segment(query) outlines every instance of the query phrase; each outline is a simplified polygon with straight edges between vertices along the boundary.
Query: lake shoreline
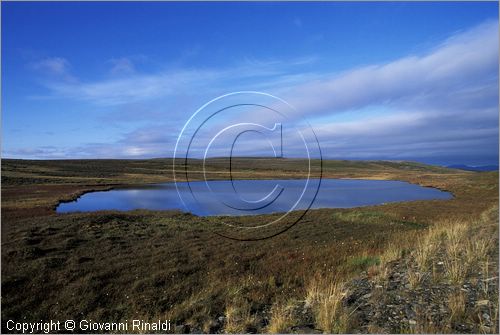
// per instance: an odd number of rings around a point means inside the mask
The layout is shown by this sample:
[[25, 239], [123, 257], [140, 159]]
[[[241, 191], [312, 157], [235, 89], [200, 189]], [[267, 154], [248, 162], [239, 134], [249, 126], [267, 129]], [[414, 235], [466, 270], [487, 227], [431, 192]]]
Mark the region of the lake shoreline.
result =
[[[26, 322], [32, 322], [44, 317], [73, 319], [84, 309], [86, 318], [100, 321], [104, 309], [113, 315], [130, 319], [138, 312], [148, 318], [155, 318], [168, 310], [176, 325], [189, 325], [192, 330], [202, 329], [203, 325], [217, 319], [231, 309], [252, 310], [257, 320], [263, 320], [284, 301], [304, 301], [315, 278], [335, 278], [341, 282], [363, 273], [373, 277], [375, 267], [395, 245], [407, 254], [419, 239], [443, 222], [475, 222], [488, 209], [498, 203], [498, 172], [463, 172], [411, 163], [326, 161], [323, 175], [327, 178], [393, 180], [450, 191], [455, 196], [449, 200], [414, 201], [345, 209], [316, 209], [308, 211], [298, 224], [279, 236], [261, 241], [235, 241], [216, 235], [224, 221], [221, 217], [201, 217], [177, 211], [133, 210], [56, 214], [54, 205], [90, 191], [153, 185], [162, 182], [172, 182], [170, 171], [162, 171], [166, 161], [53, 161], [31, 162], [2, 160], [3, 177], [2, 192], [2, 318], [20, 320], [29, 312]], [[263, 164], [268, 170], [255, 172], [250, 176], [299, 176], [292, 162], [287, 162], [283, 169], [271, 171], [273, 161]], [[239, 225], [264, 224], [273, 215], [230, 217], [229, 223]], [[200, 300], [212, 308], [208, 311], [197, 308]], [[245, 300], [237, 300], [233, 292], [240, 292]], [[245, 168], [254, 168], [253, 162], [245, 162]], [[372, 292], [367, 288], [360, 301], [364, 303], [363, 296]]]
[[[319, 191], [309, 209], [343, 208], [353, 208], [382, 205], [389, 203], [441, 200], [452, 200], [455, 196], [450, 192], [446, 192], [433, 187], [423, 186], [400, 180], [352, 178], [322, 178], [320, 183], [318, 178], [309, 179], [318, 182]], [[121, 211], [142, 210], [163, 211], [178, 210], [195, 215], [208, 216], [246, 216], [247, 214], [239, 212], [231, 214], [212, 212], [202, 214], [198, 211], [186, 210], [182, 203], [178, 203], [178, 190], [176, 185], [186, 185], [186, 182], [170, 182], [142, 185], [117, 185], [113, 187], [88, 190], [72, 200], [59, 202], [55, 209], [57, 214], [62, 214], [74, 212], [91, 212], [109, 210]], [[122, 190], [132, 190], [143, 193], [142, 197], [134, 192], [135, 201], [146, 199], [149, 190], [164, 192], [167, 199], [171, 199], [169, 203], [171, 208], [156, 207], [153, 203], [149, 206], [141, 207], [130, 207], [135, 205], [116, 204], [109, 208], [101, 207], [102, 193]], [[269, 181], [273, 181], [278, 184], [285, 182], [290, 182], [284, 189], [288, 190], [294, 187], [294, 181], [305, 181], [305, 179], [292, 178], [286, 179], [238, 179], [232, 180], [241, 182], [254, 181], [264, 184]], [[322, 203], [321, 194], [327, 191], [330, 198], [339, 187], [343, 192], [341, 198]], [[100, 197], [100, 201], [91, 208], [86, 208], [80, 201], [89, 202], [91, 198], [81, 198], [90, 193], [94, 193], [94, 197]], [[287, 210], [271, 209], [247, 215], [250, 216], [283, 213]], [[207, 180], [206, 182], [217, 185], [221, 182], [230, 182], [230, 180], [221, 179], [219, 180]], [[108, 200], [118, 197], [124, 198], [125, 193], [115, 193], [108, 196]], [[195, 180], [190, 187], [198, 186], [205, 181]], [[252, 184], [247, 186], [246, 190], [255, 190]], [[360, 182], [347, 184], [341, 185], [345, 181]], [[175, 193], [174, 200], [166, 195]], [[306, 209], [298, 207], [292, 211], [300, 211]], [[386, 190], [390, 193], [380, 194], [381, 190]], [[381, 182], [392, 183], [381, 186]], [[346, 197], [352, 199], [346, 203]], [[77, 206], [84, 206], [80, 211]], [[360, 185], [363, 192], [359, 193]], [[377, 197], [382, 199], [374, 201]], [[441, 193], [429, 193], [438, 191]], [[213, 199], [207, 199], [208, 203]], [[319, 203], [316, 207], [314, 202]], [[357, 194], [352, 194], [355, 190]], [[214, 202], [214, 206], [219, 205]]]

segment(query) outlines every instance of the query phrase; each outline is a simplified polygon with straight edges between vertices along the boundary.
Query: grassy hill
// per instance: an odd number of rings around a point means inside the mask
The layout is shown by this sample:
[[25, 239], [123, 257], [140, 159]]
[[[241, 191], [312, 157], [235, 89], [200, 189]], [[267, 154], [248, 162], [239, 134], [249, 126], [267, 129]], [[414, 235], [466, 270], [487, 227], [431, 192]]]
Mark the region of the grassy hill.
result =
[[[379, 273], [409, 272], [395, 269], [405, 262], [414, 262], [423, 245], [432, 243], [423, 239], [439, 227], [444, 249], [448, 247], [453, 225], [442, 222], [458, 222], [474, 230], [478, 222], [487, 222], [489, 236], [498, 234], [498, 218], [490, 214], [498, 203], [498, 172], [469, 172], [408, 162], [364, 161], [323, 161], [323, 177], [401, 180], [451, 191], [454, 199], [405, 202], [351, 209], [322, 209], [309, 211], [300, 222], [284, 234], [262, 241], [233, 241], [214, 234], [215, 227], [222, 217], [198, 217], [181, 212], [139, 210], [126, 212], [108, 211], [89, 213], [55, 214], [54, 207], [62, 200], [70, 200], [87, 191], [172, 180], [172, 161], [168, 159], [149, 160], [80, 160], [46, 161], [2, 160], [2, 320], [24, 321], [82, 319], [108, 321], [170, 319], [178, 332], [246, 332], [423, 331], [431, 329], [410, 324], [408, 320], [424, 323], [420, 319], [409, 315], [391, 323], [381, 317], [368, 317], [365, 309], [355, 309], [351, 301], [364, 301], [355, 292], [357, 280], [374, 282], [383, 287], [394, 282], [394, 278]], [[234, 160], [234, 175], [238, 178], [298, 178], [304, 173], [304, 160], [252, 159]], [[495, 332], [498, 328], [476, 317], [476, 309], [464, 307], [464, 312], [444, 329], [459, 331], [455, 324], [468, 323], [467, 331]], [[498, 240], [493, 240], [485, 247], [481, 267], [487, 261], [488, 278], [497, 276]], [[439, 285], [461, 285], [475, 277], [479, 283], [476, 267], [455, 281], [446, 269], [442, 270]], [[223, 158], [208, 161], [209, 177], [215, 179], [227, 178], [228, 162]], [[469, 305], [485, 299], [494, 304], [495, 285], [484, 295], [465, 300]], [[462, 240], [481, 242], [486, 233], [461, 235]], [[250, 218], [231, 218], [235, 223], [246, 220], [265, 221], [271, 216], [264, 215]], [[466, 261], [467, 251], [454, 253], [454, 262]], [[450, 259], [446, 250], [443, 257], [435, 260], [429, 256], [430, 265]], [[200, 161], [190, 161], [190, 169], [197, 171], [202, 167]], [[450, 310], [444, 310], [440, 316], [448, 321]], [[413, 272], [424, 273], [428, 267], [420, 271], [415, 265]], [[404, 288], [417, 291], [419, 286]], [[383, 307], [371, 306], [374, 312]]]

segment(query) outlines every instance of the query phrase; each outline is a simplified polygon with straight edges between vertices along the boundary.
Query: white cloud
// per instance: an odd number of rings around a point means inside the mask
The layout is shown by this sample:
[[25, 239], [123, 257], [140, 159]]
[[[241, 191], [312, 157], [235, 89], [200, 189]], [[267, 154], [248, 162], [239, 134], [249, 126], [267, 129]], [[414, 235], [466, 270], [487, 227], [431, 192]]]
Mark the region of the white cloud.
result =
[[133, 62], [129, 58], [123, 57], [121, 58], [114, 58], [109, 61], [111, 63], [112, 67], [110, 71], [111, 74], [116, 75], [120, 75], [125, 74], [127, 75], [135, 73], [135, 67]]
[[[468, 30], [456, 34], [425, 54], [412, 55], [383, 64], [374, 64], [337, 73], [296, 72], [297, 67], [313, 63], [317, 58], [313, 57], [284, 61], [269, 61], [245, 60], [243, 64], [222, 69], [180, 69], [150, 74], [131, 72], [127, 77], [109, 78], [92, 82], [49, 81], [45, 83], [54, 96], [89, 102], [99, 105], [112, 106], [148, 103], [155, 99], [164, 98], [181, 101], [203, 93], [210, 96], [211, 92], [229, 92], [243, 89], [264, 90], [283, 98], [295, 106], [300, 117], [306, 117], [317, 131], [324, 151], [328, 157], [385, 158], [466, 155], [474, 157], [480, 154], [492, 157], [498, 154], [498, 21], [490, 21]], [[123, 140], [109, 144], [90, 144], [77, 149], [83, 156], [167, 156], [175, 141], [156, 126], [125, 134]], [[39, 69], [52, 69], [51, 73], [67, 73], [70, 64], [62, 58], [40, 61]], [[385, 112], [382, 116], [364, 115], [359, 111], [370, 106], [382, 107]], [[133, 64], [122, 58], [113, 65], [124, 71], [134, 70]], [[350, 115], [349, 121], [323, 121], [333, 115]]]
[[[246, 59], [241, 63], [234, 66], [218, 69], [174, 69], [147, 74], [137, 73], [130, 58], [122, 58], [113, 60], [113, 65], [111, 72], [115, 74], [127, 74], [127, 76], [122, 76], [93, 81], [75, 80], [71, 82], [60, 80], [48, 79], [42, 83], [51, 91], [51, 97], [87, 101], [94, 104], [103, 106], [122, 105], [140, 102], [142, 103], [161, 98], [169, 98], [186, 95], [197, 95], [202, 91], [208, 93], [212, 90], [225, 93], [229, 90], [239, 90], [235, 87], [244, 86], [251, 87], [269, 85], [276, 85], [280, 79], [285, 80], [288, 85], [292, 82], [293, 77], [288, 73], [290, 66], [297, 67], [314, 62], [317, 58], [311, 56], [290, 60], [286, 62], [271, 60], [265, 62], [250, 59]], [[303, 78], [306, 74], [301, 74], [293, 79], [297, 80]]]
[[423, 94], [441, 92], [448, 92], [483, 82], [498, 74], [498, 25], [496, 21], [483, 24], [468, 31], [454, 36], [428, 54], [421, 56], [410, 56], [382, 65], [373, 65], [347, 71], [338, 75], [327, 75], [316, 80], [291, 87], [278, 88], [278, 92], [306, 115], [328, 113], [346, 110], [377, 103], [390, 102]]
[[48, 82], [46, 85], [50, 88], [55, 96], [77, 100], [85, 100], [95, 104], [104, 106], [125, 104], [151, 100], [172, 95], [188, 88], [193, 89], [197, 89], [197, 83], [212, 76], [212, 73], [208, 71], [179, 71], [177, 72], [165, 73], [154, 75], [141, 75], [127, 76], [126, 78], [108, 79], [102, 81], [87, 83]]
[[49, 57], [30, 64], [30, 67], [37, 71], [47, 74], [57, 76], [65, 76], [69, 74], [70, 63], [65, 58], [59, 57]]

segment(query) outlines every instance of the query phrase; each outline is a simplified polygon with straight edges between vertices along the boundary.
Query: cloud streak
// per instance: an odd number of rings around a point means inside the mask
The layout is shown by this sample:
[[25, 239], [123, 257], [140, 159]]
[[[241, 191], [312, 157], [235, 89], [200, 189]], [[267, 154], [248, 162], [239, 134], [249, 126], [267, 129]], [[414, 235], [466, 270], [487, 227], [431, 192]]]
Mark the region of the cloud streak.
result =
[[[372, 158], [417, 159], [436, 162], [443, 156], [453, 160], [460, 156], [475, 159], [477, 164], [489, 163], [498, 157], [498, 21], [489, 21], [466, 31], [459, 32], [422, 55], [411, 55], [382, 64], [375, 64], [334, 73], [321, 73], [303, 70], [321, 60], [312, 56], [286, 61], [246, 61], [236, 66], [219, 69], [178, 69], [149, 74], [139, 73], [128, 59], [116, 59], [112, 64], [111, 73], [126, 75], [90, 82], [49, 79], [44, 84], [54, 97], [89, 103], [99, 106], [119, 108], [130, 106], [150, 106], [155, 101], [179, 101], [203, 97], [211, 99], [217, 94], [240, 90], [262, 90], [281, 97], [294, 105], [298, 112], [294, 117], [306, 117], [317, 132], [326, 156], [330, 158]], [[141, 128], [124, 134], [122, 139], [114, 143], [88, 144], [62, 154], [71, 157], [143, 157], [168, 156], [176, 141], [169, 134], [177, 134], [181, 125], [172, 123]], [[69, 74], [70, 63], [60, 57], [40, 61], [33, 69], [61, 76]], [[186, 120], [189, 116], [180, 105], [168, 111], [169, 119]], [[27, 153], [10, 151], [10, 155], [20, 156]]]
[[498, 84], [498, 22], [487, 22], [466, 32], [453, 36], [426, 55], [420, 56], [409, 56], [386, 64], [366, 66], [358, 69], [350, 70], [338, 75], [327, 75], [322, 78], [296, 86], [280, 89], [280, 93], [288, 98], [298, 110], [307, 111], [307, 115], [344, 111], [372, 104], [397, 102], [401, 100], [429, 96], [429, 100], [434, 99], [435, 94], [449, 94], [453, 91], [476, 86], [494, 79], [492, 84]]

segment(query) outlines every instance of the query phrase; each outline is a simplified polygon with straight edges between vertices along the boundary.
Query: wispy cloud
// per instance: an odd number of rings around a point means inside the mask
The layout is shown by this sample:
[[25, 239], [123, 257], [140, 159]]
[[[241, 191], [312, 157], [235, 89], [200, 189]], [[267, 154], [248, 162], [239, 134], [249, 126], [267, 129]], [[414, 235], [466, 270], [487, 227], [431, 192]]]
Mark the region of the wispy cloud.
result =
[[302, 110], [309, 115], [316, 113], [329, 113], [348, 110], [362, 106], [399, 101], [403, 99], [411, 99], [427, 97], [431, 100], [435, 100], [435, 96], [443, 93], [448, 95], [452, 92], [466, 88], [477, 87], [486, 83], [493, 84], [497, 83], [498, 63], [498, 22], [488, 22], [465, 32], [455, 35], [427, 54], [420, 56], [410, 56], [385, 64], [368, 66], [352, 70], [339, 74], [330, 74], [316, 80], [291, 87], [284, 87], [279, 89], [279, 93], [285, 96], [295, 105], [298, 110]]
[[129, 75], [135, 73], [135, 66], [132, 60], [126, 57], [122, 57], [120, 58], [114, 58], [109, 61], [112, 65], [112, 68], [110, 69], [110, 73], [114, 75]]
[[29, 63], [28, 67], [41, 74], [57, 80], [66, 80], [74, 78], [70, 73], [70, 64], [68, 60], [62, 57], [47, 57], [34, 62]]
[[31, 63], [31, 67], [36, 70], [45, 72], [50, 74], [54, 74], [59, 75], [68, 73], [69, 63], [66, 59], [59, 57], [53, 57], [51, 58], [47, 58]]
[[[70, 99], [84, 101], [103, 106], [114, 106], [142, 102], [179, 95], [196, 94], [202, 90], [208, 92], [212, 89], [225, 92], [229, 89], [244, 85], [248, 87], [276, 85], [284, 79], [288, 85], [294, 82], [290, 72], [304, 65], [314, 63], [318, 58], [314, 56], [309, 56], [284, 61], [272, 60], [265, 61], [247, 58], [235, 66], [213, 69], [207, 68], [203, 69], [177, 68], [151, 73], [138, 73], [131, 58], [118, 58], [110, 60], [111, 67], [109, 71], [112, 74], [121, 74], [121, 76], [109, 78], [105, 77], [101, 80], [93, 81], [77, 80], [70, 82], [51, 77], [41, 83], [49, 89], [51, 98]], [[56, 70], [56, 65], [51, 63], [60, 63], [61, 73], [69, 67], [69, 62], [61, 58], [47, 60]], [[40, 62], [39, 67], [45, 66], [45, 60]], [[306, 74], [297, 74], [302, 78]]]
[[64, 98], [90, 102], [97, 105], [109, 106], [112, 105], [119, 105], [144, 101], [170, 96], [180, 91], [184, 91], [188, 87], [194, 90], [199, 89], [199, 86], [204, 79], [207, 80], [214, 75], [211, 71], [182, 70], [180, 71], [150, 75], [136, 75], [115, 79], [107, 79], [102, 81], [85, 83], [83, 82], [73, 83], [49, 81], [44, 84], [52, 91], [53, 96]]
[[[316, 57], [311, 56], [298, 59], [261, 61], [248, 58], [236, 66], [212, 69], [181, 68], [149, 74], [139, 73], [130, 60], [124, 58], [113, 60], [110, 71], [127, 75], [88, 82], [47, 79], [44, 84], [50, 91], [52, 96], [86, 102], [100, 106], [137, 106], [149, 106], [153, 100], [181, 101], [199, 95], [201, 91], [207, 96], [243, 89], [262, 90], [280, 96], [296, 107], [299, 117], [306, 117], [317, 131], [325, 153], [330, 157], [369, 158], [417, 158], [468, 155], [472, 157], [494, 157], [498, 151], [498, 21], [489, 21], [471, 29], [457, 33], [426, 53], [404, 57], [384, 64], [375, 64], [334, 73], [305, 71], [306, 66], [321, 61]], [[167, 156], [176, 141], [162, 130], [162, 126], [155, 125], [124, 134], [122, 139], [115, 143], [92, 144], [68, 151], [68, 155], [78, 156], [75, 151], [86, 157], [131, 156]], [[33, 68], [61, 75], [68, 73], [69, 63], [61, 57], [41, 61]], [[363, 109], [373, 107], [382, 112], [363, 114]], [[184, 114], [188, 112], [177, 107]], [[180, 129], [170, 131], [176, 134]]]
[[[328, 75], [301, 84], [281, 87], [277, 93], [295, 105], [300, 116], [307, 116], [315, 127], [327, 157], [364, 158], [392, 158], [447, 160], [459, 157], [478, 160], [487, 156], [492, 162], [498, 159], [498, 22], [488, 22], [470, 30], [456, 34], [426, 54], [409, 56], [386, 64], [378, 64], [350, 70], [340, 74]], [[369, 106], [384, 111], [381, 116], [374, 112], [367, 116], [361, 112]], [[353, 121], [344, 122], [335, 117], [329, 122], [328, 118], [336, 115], [347, 116]]]

